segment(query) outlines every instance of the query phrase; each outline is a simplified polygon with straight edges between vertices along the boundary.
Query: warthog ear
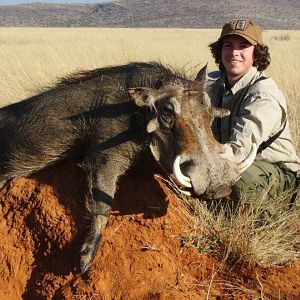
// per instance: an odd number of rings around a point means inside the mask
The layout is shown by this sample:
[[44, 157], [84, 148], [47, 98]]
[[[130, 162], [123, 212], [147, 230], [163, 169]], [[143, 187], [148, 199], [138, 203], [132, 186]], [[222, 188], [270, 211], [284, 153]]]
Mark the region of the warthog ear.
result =
[[202, 68], [201, 69], [197, 74], [196, 78], [194, 79], [197, 81], [205, 81], [208, 77], [208, 63], [206, 63], [206, 65]]
[[211, 101], [209, 95], [205, 92], [203, 92], [203, 101], [202, 99], [203, 105], [204, 105], [208, 107], [212, 106], [211, 105]]
[[129, 96], [135, 101], [136, 105], [141, 106], [155, 107], [154, 106], [154, 104], [156, 100], [156, 97], [157, 91], [153, 89], [146, 87], [139, 87], [137, 88], [129, 88], [128, 91]]

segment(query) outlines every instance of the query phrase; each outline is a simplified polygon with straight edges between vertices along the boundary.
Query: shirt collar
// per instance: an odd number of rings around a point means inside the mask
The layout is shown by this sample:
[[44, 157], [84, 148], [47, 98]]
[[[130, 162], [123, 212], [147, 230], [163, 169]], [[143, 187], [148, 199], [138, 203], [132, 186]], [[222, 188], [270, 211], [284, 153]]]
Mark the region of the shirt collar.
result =
[[[240, 90], [248, 85], [253, 78], [257, 73], [258, 72], [256, 68], [256, 67], [251, 66], [251, 67], [248, 72], [239, 79], [230, 89], [233, 95]], [[225, 89], [227, 91], [225, 83], [226, 82], [225, 73], [223, 73], [223, 85]]]

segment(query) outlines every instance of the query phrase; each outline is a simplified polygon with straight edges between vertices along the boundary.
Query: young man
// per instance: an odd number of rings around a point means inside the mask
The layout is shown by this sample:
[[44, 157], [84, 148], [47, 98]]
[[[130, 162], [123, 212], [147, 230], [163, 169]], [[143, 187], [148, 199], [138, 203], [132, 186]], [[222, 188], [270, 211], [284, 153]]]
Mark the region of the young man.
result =
[[259, 198], [263, 193], [267, 193], [268, 198], [276, 198], [280, 193], [293, 190], [298, 186], [297, 179], [300, 174], [300, 160], [296, 153], [291, 137], [287, 117], [287, 105], [285, 97], [274, 81], [263, 73], [270, 63], [270, 55], [267, 46], [262, 44], [262, 29], [249, 20], [234, 20], [224, 25], [220, 37], [216, 42], [209, 45], [212, 54], [220, 70], [209, 74], [211, 84], [214, 91], [218, 91], [218, 95], [212, 100], [213, 105], [222, 107], [231, 111], [231, 115], [215, 121], [214, 128], [216, 138], [224, 144], [224, 158], [237, 162], [244, 160], [250, 151], [254, 142], [258, 148], [255, 161], [241, 176], [232, 188], [231, 198], [236, 201], [244, 196], [250, 202]]

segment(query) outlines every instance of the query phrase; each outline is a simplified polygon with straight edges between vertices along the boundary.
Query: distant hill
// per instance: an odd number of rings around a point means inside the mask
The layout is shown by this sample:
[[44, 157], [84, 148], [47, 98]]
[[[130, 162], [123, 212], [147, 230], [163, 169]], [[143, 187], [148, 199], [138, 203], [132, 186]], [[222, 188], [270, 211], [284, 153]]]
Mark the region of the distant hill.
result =
[[253, 20], [267, 29], [281, 29], [300, 30], [300, 0], [255, 0], [251, 1], [235, 0], [192, 0], [188, 1], [170, 0], [118, 0], [110, 2], [95, 4], [47, 4], [37, 3], [7, 6], [0, 6], [0, 26], [23, 26], [46, 27], [153, 27], [176, 28], [219, 28], [227, 21], [234, 18], [247, 18]]

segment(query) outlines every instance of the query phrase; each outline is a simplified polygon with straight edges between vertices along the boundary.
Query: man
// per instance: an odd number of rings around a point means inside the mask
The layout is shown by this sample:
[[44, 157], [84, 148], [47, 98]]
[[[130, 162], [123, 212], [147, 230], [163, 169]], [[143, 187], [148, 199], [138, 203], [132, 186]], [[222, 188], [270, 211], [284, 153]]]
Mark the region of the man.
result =
[[232, 112], [230, 116], [216, 120], [214, 126], [216, 138], [224, 144], [224, 150], [223, 157], [232, 161], [239, 162], [245, 159], [254, 143], [258, 146], [257, 156], [254, 162], [241, 176], [232, 188], [231, 198], [235, 202], [244, 197], [251, 202], [259, 198], [263, 193], [267, 193], [268, 198], [276, 198], [280, 193], [294, 190], [298, 186], [297, 179], [300, 174], [300, 160], [296, 153], [291, 137], [287, 117], [287, 103], [283, 94], [271, 78], [262, 73], [270, 63], [270, 55], [267, 46], [262, 44], [262, 31], [259, 26], [248, 20], [234, 20], [224, 25], [220, 37], [216, 42], [209, 45], [212, 54], [220, 70], [209, 74], [209, 80], [214, 91], [218, 90], [218, 95], [212, 100], [214, 105], [229, 109]]

